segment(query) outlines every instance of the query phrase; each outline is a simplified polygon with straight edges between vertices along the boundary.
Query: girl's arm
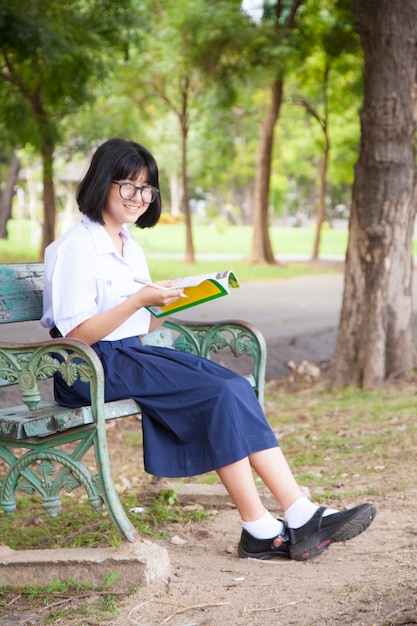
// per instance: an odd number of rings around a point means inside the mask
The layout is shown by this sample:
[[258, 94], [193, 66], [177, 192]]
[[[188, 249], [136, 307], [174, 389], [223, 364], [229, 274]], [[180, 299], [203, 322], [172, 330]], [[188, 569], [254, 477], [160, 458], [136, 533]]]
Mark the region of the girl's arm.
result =
[[[68, 333], [67, 337], [73, 338], [81, 340], [90, 345], [100, 340], [112, 332], [127, 320], [131, 316], [144, 306], [162, 306], [170, 304], [174, 302], [180, 297], [184, 289], [178, 289], [162, 290], [149, 286], [145, 286], [122, 302], [114, 307], [104, 312], [94, 315], [77, 326]], [[161, 321], [152, 317], [149, 330], [153, 330], [160, 325]]]

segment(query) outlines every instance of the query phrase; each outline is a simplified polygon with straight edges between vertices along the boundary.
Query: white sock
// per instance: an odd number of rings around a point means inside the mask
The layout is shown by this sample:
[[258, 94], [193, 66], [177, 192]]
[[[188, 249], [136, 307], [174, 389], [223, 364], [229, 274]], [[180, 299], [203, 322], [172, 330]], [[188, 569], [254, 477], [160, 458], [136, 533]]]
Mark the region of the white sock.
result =
[[284, 527], [283, 523], [272, 516], [269, 511], [266, 511], [262, 518], [251, 522], [242, 521], [242, 527], [254, 537], [258, 539], [270, 539], [284, 532]]
[[[289, 527], [292, 528], [299, 528], [309, 521], [320, 506], [314, 504], [306, 497], [302, 497], [295, 501], [285, 512], [286, 519]], [[323, 514], [323, 517], [339, 512], [337, 510], [326, 508]]]

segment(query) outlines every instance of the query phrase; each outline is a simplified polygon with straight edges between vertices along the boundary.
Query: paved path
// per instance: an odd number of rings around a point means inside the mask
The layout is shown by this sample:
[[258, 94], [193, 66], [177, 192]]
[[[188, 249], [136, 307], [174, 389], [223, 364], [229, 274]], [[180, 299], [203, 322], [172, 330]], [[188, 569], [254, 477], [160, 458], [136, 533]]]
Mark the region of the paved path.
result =
[[208, 303], [182, 314], [185, 319], [213, 320], [218, 319], [244, 319], [250, 321], [261, 330], [267, 342], [268, 356], [266, 376], [267, 380], [281, 378], [287, 375], [290, 371], [286, 364], [291, 359], [298, 363], [305, 359], [322, 365], [330, 359], [333, 352], [340, 312], [343, 289], [343, 274], [328, 274], [301, 277], [282, 280], [251, 283], [244, 283], [240, 289], [232, 290], [230, 296]]

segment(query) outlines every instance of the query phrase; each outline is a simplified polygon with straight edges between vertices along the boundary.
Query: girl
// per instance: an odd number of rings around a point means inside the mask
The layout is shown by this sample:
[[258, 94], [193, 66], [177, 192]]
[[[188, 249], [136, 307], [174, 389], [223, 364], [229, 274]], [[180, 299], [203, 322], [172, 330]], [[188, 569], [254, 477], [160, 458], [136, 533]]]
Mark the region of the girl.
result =
[[[358, 535], [370, 525], [377, 511], [372, 504], [363, 504], [341, 512], [312, 504], [301, 492], [247, 379], [209, 360], [167, 348], [143, 346], [140, 338], [161, 323], [144, 307], [166, 305], [181, 297], [182, 289], [163, 290], [147, 285], [139, 287], [133, 280], [135, 276], [151, 279], [142, 249], [130, 236], [124, 225], [133, 223], [140, 228], [153, 227], [159, 220], [161, 209], [157, 165], [152, 155], [139, 143], [114, 138], [101, 145], [93, 156], [88, 170], [77, 191], [77, 202], [83, 216], [80, 223], [65, 233], [47, 248], [45, 255], [45, 273], [43, 325], [64, 336], [79, 339], [91, 345], [102, 361], [105, 374], [105, 401], [135, 398], [143, 409], [142, 420], [145, 470], [151, 474], [166, 477], [187, 477], [215, 470], [229, 493], [242, 519], [242, 532], [237, 553], [244, 558], [268, 559], [275, 557], [305, 560], [320, 554], [333, 542], [345, 541]], [[79, 380], [69, 388], [58, 374], [55, 379], [55, 399], [59, 404], [74, 407], [89, 404], [89, 386]], [[286, 522], [274, 518], [264, 507], [253, 480], [252, 469], [256, 471], [285, 512]], [[175, 281], [166, 281], [165, 286], [175, 286]]]

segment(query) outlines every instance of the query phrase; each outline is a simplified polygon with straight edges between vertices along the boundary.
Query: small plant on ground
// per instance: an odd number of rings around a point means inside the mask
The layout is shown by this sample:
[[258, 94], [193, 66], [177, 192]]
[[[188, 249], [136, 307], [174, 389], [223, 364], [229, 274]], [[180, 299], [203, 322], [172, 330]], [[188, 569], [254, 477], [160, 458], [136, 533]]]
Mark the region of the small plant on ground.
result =
[[108, 573], [99, 587], [94, 587], [89, 583], [69, 580], [61, 581], [55, 580], [45, 587], [32, 586], [21, 588], [6, 586], [0, 587], [0, 620], [10, 613], [12, 606], [14, 613], [34, 616], [42, 621], [45, 626], [59, 623], [72, 624], [89, 624], [88, 618], [94, 618], [94, 624], [102, 623], [115, 617], [118, 613], [118, 603], [123, 596], [128, 596], [135, 591], [134, 587], [129, 593], [118, 593], [111, 590], [112, 585], [117, 579], [119, 575]]
[[[3, 544], [15, 550], [29, 549], [99, 547], [118, 547], [124, 538], [118, 533], [105, 509], [99, 514], [91, 508], [89, 504], [70, 497], [62, 497], [63, 505], [58, 517], [51, 519], [44, 510], [38, 498], [24, 496], [17, 499], [17, 510], [11, 518], [0, 512], [0, 534]], [[190, 521], [204, 520], [210, 518], [210, 510], [185, 510], [178, 502], [177, 490], [162, 490], [159, 497], [150, 499], [137, 513], [137, 498], [132, 494], [121, 498], [121, 502], [140, 535], [151, 539], [162, 538], [167, 535], [167, 526], [171, 524], [184, 524]]]

